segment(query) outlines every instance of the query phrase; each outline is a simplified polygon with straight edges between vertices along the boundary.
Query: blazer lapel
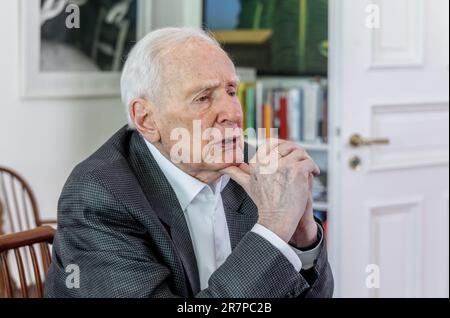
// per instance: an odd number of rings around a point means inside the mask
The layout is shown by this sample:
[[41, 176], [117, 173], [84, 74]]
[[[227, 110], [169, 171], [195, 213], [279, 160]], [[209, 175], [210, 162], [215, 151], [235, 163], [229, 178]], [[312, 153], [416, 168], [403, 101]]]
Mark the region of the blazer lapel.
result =
[[134, 162], [133, 167], [139, 182], [148, 201], [159, 218], [165, 225], [170, 235], [176, 250], [182, 262], [187, 277], [194, 295], [200, 291], [199, 275], [192, 242], [187, 224], [183, 212], [176, 196], [173, 190], [139, 133], [135, 132], [131, 139], [131, 150], [130, 156]]

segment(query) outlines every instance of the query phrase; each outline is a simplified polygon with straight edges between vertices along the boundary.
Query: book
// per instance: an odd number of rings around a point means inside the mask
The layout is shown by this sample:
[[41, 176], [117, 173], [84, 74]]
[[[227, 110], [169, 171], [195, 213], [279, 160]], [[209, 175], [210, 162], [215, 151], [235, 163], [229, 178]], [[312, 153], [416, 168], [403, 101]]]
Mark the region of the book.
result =
[[303, 126], [304, 132], [303, 141], [312, 142], [316, 142], [319, 138], [319, 126], [318, 128], [320, 110], [321, 104], [320, 94], [321, 92], [320, 88], [320, 84], [316, 82], [310, 82], [304, 85], [304, 109]]
[[255, 129], [255, 121], [256, 109], [255, 90], [255, 86], [252, 82], [252, 84], [250, 84], [246, 87], [245, 96], [246, 109], [245, 120], [245, 127]]
[[284, 92], [280, 94], [279, 95], [279, 108], [278, 112], [279, 124], [279, 138], [285, 140], [287, 140], [289, 137], [288, 133], [289, 129], [288, 120], [288, 101], [285, 93]]
[[256, 102], [255, 97], [255, 88], [256, 82], [243, 82], [239, 84], [237, 91], [237, 96], [241, 105], [243, 114], [243, 121], [244, 129], [249, 128], [255, 128], [255, 122], [254, 124], [255, 119], [256, 105], [255, 107]]
[[303, 115], [302, 92], [301, 88], [291, 88], [288, 92], [288, 124], [289, 130], [288, 128], [289, 134], [288, 139], [290, 140], [299, 141], [303, 139], [303, 134], [302, 132], [303, 128], [302, 121]]

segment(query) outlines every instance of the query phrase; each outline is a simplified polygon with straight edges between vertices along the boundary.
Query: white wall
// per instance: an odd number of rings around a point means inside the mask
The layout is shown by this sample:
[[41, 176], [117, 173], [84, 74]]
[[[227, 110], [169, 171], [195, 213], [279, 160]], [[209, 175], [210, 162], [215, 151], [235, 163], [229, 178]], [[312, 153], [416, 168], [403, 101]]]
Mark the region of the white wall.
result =
[[188, 26], [191, 27], [200, 27], [202, 24], [202, 0], [152, 0], [152, 24], [153, 28], [172, 27]]
[[55, 217], [58, 198], [63, 185], [67, 177], [74, 166], [94, 151], [125, 123], [119, 98], [102, 99], [44, 100], [30, 100], [24, 101], [19, 98], [19, 19], [19, 0], [2, 0], [2, 8], [0, 12], [0, 37], [2, 44], [0, 51], [0, 165], [4, 165], [14, 168], [26, 177], [37, 195], [42, 217]]
[[[43, 218], [56, 217], [57, 202], [63, 185], [74, 166], [92, 153], [116, 131], [125, 124], [125, 120], [119, 98], [99, 99], [22, 100], [19, 96], [19, 0], [2, 0], [2, 8], [0, 12], [0, 36], [2, 43], [0, 54], [0, 165], [8, 166], [18, 171], [28, 180], [35, 192]], [[152, 14], [152, 27], [157, 28], [169, 26], [199, 26], [201, 22], [201, 0], [153, 0]]]

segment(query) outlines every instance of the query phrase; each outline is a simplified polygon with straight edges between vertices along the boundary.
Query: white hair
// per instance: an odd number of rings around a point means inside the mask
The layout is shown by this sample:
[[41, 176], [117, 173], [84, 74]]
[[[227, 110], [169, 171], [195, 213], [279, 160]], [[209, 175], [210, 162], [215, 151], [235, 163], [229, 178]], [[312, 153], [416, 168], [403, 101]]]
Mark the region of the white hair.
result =
[[124, 104], [129, 126], [132, 130], [135, 128], [129, 112], [132, 101], [137, 98], [146, 98], [153, 103], [157, 105], [159, 101], [157, 97], [162, 88], [162, 58], [164, 54], [168, 49], [193, 39], [198, 40], [205, 41], [220, 48], [220, 44], [204, 30], [192, 28], [163, 28], [151, 32], [136, 44], [129, 54], [123, 69], [121, 79], [121, 95], [123, 104]]

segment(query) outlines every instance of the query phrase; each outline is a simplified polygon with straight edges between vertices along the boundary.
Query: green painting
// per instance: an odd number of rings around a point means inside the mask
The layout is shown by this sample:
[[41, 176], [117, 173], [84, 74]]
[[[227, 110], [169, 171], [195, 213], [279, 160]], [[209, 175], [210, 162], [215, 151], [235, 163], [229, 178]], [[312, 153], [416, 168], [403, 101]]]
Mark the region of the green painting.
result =
[[230, 54], [238, 66], [254, 67], [261, 74], [322, 75], [326, 75], [327, 69], [328, 34], [328, 0], [205, 0], [204, 23], [207, 28], [212, 31]]

